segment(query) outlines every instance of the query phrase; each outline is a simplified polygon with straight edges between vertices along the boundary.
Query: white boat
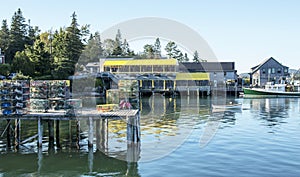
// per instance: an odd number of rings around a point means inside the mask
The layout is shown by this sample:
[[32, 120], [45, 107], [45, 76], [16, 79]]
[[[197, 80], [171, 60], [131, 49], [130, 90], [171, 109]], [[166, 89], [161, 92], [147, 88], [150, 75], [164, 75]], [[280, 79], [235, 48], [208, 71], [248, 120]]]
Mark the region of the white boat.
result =
[[299, 97], [300, 95], [299, 87], [296, 85], [278, 84], [273, 84], [268, 82], [265, 86], [265, 88], [243, 88], [245, 98], [246, 97], [259, 96], [278, 97], [283, 97], [294, 96]]

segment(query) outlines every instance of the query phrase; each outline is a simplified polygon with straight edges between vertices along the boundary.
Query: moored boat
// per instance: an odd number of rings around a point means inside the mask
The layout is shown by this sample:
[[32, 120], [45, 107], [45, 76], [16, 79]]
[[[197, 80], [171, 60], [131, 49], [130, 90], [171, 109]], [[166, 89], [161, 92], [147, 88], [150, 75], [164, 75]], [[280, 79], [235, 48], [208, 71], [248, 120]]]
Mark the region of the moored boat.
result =
[[244, 96], [245, 97], [259, 96], [276, 97], [291, 97], [289, 96], [296, 97], [300, 97], [300, 90], [299, 92], [297, 88], [296, 92], [293, 85], [281, 84], [271, 84], [269, 83], [265, 85], [265, 88], [243, 88]]

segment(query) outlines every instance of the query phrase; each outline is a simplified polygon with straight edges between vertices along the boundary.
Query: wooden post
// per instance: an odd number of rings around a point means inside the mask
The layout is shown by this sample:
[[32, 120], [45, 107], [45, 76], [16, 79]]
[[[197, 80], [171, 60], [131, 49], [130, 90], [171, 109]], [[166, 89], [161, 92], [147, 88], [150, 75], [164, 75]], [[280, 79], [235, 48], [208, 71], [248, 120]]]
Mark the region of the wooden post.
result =
[[19, 148], [20, 140], [20, 119], [15, 119], [15, 147], [18, 151]]
[[56, 120], [56, 146], [59, 150], [61, 148], [60, 141], [60, 129], [59, 131], [60, 121], [58, 120]]
[[133, 128], [132, 121], [131, 117], [127, 118], [129, 117], [126, 118], [127, 122], [127, 143], [129, 144], [133, 142], [133, 129], [132, 131]]
[[93, 147], [93, 137], [94, 139], [93, 135], [94, 131], [93, 133], [94, 126], [93, 128], [93, 121], [92, 117], [89, 117], [88, 122], [89, 131], [88, 136], [88, 147]]
[[48, 129], [49, 143], [49, 149], [53, 149], [54, 145], [54, 120], [48, 120]]
[[11, 120], [9, 120], [11, 119], [7, 120], [7, 131], [6, 129], [7, 135], [7, 149], [10, 149], [11, 147]]
[[77, 142], [76, 143], [77, 149], [80, 149], [80, 121], [78, 120], [76, 120], [76, 140]]
[[98, 150], [102, 150], [101, 147], [100, 140], [101, 142], [101, 135], [100, 131], [101, 127], [100, 122], [102, 120], [98, 119], [96, 121], [96, 149]]
[[128, 117], [126, 118], [127, 120], [127, 142], [128, 144], [132, 143], [136, 143], [140, 142], [140, 123], [139, 114], [135, 115], [137, 116], [132, 117]]
[[88, 149], [88, 160], [89, 172], [93, 172], [93, 160], [94, 158], [93, 153], [93, 149], [94, 148], [90, 147]]
[[38, 117], [38, 148], [41, 148], [42, 146], [43, 131], [43, 129], [42, 118], [40, 117]]

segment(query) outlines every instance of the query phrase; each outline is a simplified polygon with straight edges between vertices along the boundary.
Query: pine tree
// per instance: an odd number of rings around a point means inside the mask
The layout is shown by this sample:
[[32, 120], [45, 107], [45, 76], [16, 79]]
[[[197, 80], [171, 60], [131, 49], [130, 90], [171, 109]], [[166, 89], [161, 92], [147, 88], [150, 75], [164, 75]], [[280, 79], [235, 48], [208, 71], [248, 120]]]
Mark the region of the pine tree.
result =
[[159, 38], [156, 38], [156, 40], [154, 44], [154, 57], [157, 58], [161, 58], [161, 46]]
[[184, 56], [184, 61], [186, 62], [190, 61], [189, 60], [187, 53], [185, 53]]
[[16, 52], [24, 50], [26, 42], [26, 35], [27, 31], [26, 29], [25, 18], [23, 17], [21, 9], [18, 9], [17, 12], [15, 12], [12, 18], [12, 20], [10, 30], [10, 39], [9, 48], [8, 46], [6, 61], [9, 63], [11, 63]]
[[200, 62], [199, 57], [199, 53], [198, 55], [197, 49], [194, 53], [193, 58], [193, 62], [199, 63]]
[[167, 51], [168, 58], [174, 58], [176, 56], [176, 52], [177, 46], [175, 43], [176, 42], [171, 41], [169, 42], [168, 42], [165, 48], [166, 53]]
[[115, 39], [115, 46], [113, 52], [113, 54], [111, 55], [117, 56], [121, 56], [123, 54], [122, 45], [122, 40], [121, 33], [120, 29], [118, 29]]
[[154, 50], [154, 46], [149, 44], [145, 44], [147, 45], [144, 45], [144, 54], [146, 58], [154, 58], [154, 53], [155, 55]]
[[100, 57], [103, 56], [103, 51], [102, 44], [99, 32], [97, 32], [93, 35], [91, 34], [86, 46], [85, 47], [80, 57], [80, 64], [85, 64], [89, 62], [95, 62], [99, 61]]
[[9, 30], [7, 24], [7, 20], [3, 20], [2, 23], [2, 24], [0, 32], [0, 45], [1, 51], [5, 54], [8, 48], [9, 44]]

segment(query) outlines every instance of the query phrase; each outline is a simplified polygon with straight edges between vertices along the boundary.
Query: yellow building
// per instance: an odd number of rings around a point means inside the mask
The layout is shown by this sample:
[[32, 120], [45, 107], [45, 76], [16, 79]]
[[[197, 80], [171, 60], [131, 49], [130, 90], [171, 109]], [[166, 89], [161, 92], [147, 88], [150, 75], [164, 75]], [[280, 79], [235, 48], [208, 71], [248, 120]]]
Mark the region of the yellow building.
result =
[[178, 61], [175, 59], [133, 59], [131, 60], [106, 60], [103, 65], [103, 71], [112, 72], [110, 73], [117, 74], [125, 73], [128, 74], [136, 74], [157, 73], [174, 73], [178, 71]]

